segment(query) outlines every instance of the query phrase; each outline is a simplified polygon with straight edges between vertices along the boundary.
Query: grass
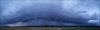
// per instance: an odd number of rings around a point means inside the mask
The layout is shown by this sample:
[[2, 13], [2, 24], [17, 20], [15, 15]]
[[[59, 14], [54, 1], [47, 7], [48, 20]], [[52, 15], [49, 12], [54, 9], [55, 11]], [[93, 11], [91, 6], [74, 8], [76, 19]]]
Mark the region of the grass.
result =
[[100, 28], [98, 27], [9, 27], [1, 28], [0, 26], [0, 30], [100, 30]]

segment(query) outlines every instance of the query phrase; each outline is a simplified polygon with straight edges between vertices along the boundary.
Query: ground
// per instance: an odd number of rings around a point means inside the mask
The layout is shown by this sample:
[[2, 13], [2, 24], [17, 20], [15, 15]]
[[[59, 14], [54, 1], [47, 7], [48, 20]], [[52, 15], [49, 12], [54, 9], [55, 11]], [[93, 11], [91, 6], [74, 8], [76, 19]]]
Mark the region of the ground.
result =
[[100, 30], [100, 28], [98, 27], [7, 27], [9, 28], [6, 27], [4, 28], [0, 28], [0, 30]]

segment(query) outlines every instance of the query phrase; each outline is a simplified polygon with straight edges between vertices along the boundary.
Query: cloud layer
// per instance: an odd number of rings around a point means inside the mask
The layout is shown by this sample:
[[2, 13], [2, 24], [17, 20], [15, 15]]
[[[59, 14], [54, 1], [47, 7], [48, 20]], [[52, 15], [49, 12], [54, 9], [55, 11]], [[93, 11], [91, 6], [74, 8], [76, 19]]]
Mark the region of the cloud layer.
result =
[[62, 26], [100, 26], [100, 8], [99, 4], [100, 6], [100, 1], [98, 0], [99, 1], [93, 0], [0, 0], [1, 1], [0, 4], [1, 4], [0, 7], [1, 11], [0, 9], [0, 26], [43, 26], [47, 25]]

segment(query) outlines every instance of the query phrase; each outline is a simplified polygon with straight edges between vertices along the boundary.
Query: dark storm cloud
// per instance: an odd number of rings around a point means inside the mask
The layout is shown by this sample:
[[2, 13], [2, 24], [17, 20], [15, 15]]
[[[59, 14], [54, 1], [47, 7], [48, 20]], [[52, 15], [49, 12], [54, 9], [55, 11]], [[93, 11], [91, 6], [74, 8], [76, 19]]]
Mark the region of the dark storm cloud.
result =
[[[100, 18], [100, 11], [99, 13], [100, 9], [100, 8], [98, 4], [100, 3], [99, 1], [92, 1], [94, 0], [87, 1], [83, 0], [85, 1], [81, 0], [83, 1], [79, 0], [74, 0], [76, 1], [72, 0], [43, 0], [45, 1], [41, 0], [20, 0], [22, 1], [16, 0], [6, 0], [8, 1], [4, 0], [0, 0], [1, 1], [0, 4], [1, 4], [0, 7], [3, 7], [1, 9], [0, 18], [0, 25], [3, 26], [1, 24], [8, 24], [8, 26], [16, 24], [14, 25], [18, 25], [19, 24], [19, 26], [22, 25], [29, 26], [33, 26], [31, 25], [35, 26], [38, 25], [36, 26], [45, 25], [49, 25], [62, 26], [60, 25], [67, 26], [71, 26], [69, 25], [76, 26], [90, 26], [95, 25], [93, 26], [99, 25], [100, 27], [100, 21], [99, 16]], [[38, 19], [43, 19], [41, 20], [36, 20]], [[20, 22], [22, 22], [22, 23], [18, 23]], [[90, 21], [93, 20], [95, 21]]]

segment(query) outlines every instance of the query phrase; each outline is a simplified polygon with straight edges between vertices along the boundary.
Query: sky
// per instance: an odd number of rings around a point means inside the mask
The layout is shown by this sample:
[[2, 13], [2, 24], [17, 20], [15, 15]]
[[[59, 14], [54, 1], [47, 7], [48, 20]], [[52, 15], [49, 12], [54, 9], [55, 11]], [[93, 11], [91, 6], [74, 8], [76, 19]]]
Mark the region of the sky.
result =
[[0, 26], [46, 26], [44, 25], [52, 26], [50, 25], [57, 26], [100, 26], [100, 1], [98, 0], [0, 0]]

